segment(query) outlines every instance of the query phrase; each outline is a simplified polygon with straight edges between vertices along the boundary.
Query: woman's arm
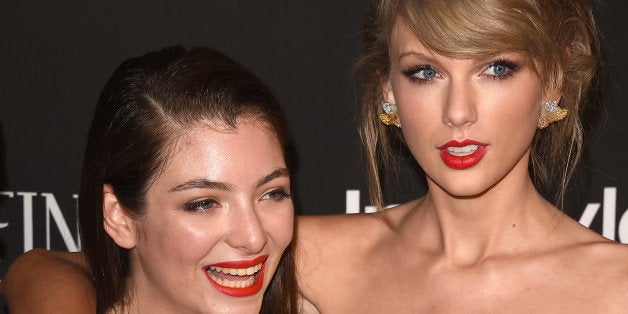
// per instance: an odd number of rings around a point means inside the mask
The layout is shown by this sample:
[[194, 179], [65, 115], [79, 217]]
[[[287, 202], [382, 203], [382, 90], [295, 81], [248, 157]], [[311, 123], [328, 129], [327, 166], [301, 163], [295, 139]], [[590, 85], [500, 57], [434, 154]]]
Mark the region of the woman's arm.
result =
[[11, 265], [1, 283], [0, 292], [10, 313], [95, 313], [96, 307], [94, 286], [91, 281], [85, 257], [82, 253], [74, 253], [51, 251], [43, 249], [34, 249], [18, 257]]

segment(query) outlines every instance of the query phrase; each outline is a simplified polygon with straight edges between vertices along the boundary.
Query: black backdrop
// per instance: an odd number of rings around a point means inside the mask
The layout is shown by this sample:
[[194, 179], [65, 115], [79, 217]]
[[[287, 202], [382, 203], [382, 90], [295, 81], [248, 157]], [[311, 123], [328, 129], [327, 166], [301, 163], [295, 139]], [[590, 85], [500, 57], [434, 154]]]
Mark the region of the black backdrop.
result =
[[[1, 69], [0, 81], [0, 276], [17, 255], [31, 247], [46, 247], [61, 250], [74, 250], [79, 246], [76, 227], [76, 195], [84, 138], [99, 91], [116, 66], [126, 58], [174, 44], [209, 46], [219, 49], [252, 69], [275, 91], [287, 113], [300, 156], [297, 184], [300, 211], [304, 214], [323, 214], [364, 211], [368, 201], [365, 185], [364, 165], [357, 132], [356, 95], [360, 83], [350, 72], [359, 52], [360, 26], [368, 1], [243, 1], [106, 1], [92, 2], [64, 0], [43, 2], [23, 1], [4, 6], [0, 11]], [[565, 212], [610, 238], [628, 242], [628, 168], [625, 163], [628, 114], [623, 111], [624, 93], [628, 92], [628, 43], [625, 34], [628, 24], [624, 16], [628, 5], [618, 0], [594, 1], [595, 12], [604, 36], [605, 62], [609, 71], [604, 110], [599, 109], [590, 129], [587, 154], [582, 169], [570, 191]], [[398, 203], [421, 195], [425, 191], [422, 183], [405, 176], [399, 186], [389, 189], [392, 201]]]

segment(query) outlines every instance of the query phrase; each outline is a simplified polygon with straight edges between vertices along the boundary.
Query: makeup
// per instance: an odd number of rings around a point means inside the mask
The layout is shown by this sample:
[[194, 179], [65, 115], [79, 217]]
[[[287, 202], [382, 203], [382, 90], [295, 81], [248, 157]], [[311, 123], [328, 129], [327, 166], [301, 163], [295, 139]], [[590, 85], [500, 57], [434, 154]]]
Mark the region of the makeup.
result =
[[235, 261], [223, 262], [210, 265], [204, 267], [207, 278], [214, 287], [219, 291], [224, 294], [235, 297], [242, 297], [254, 295], [262, 289], [264, 279], [265, 263], [268, 255], [262, 255], [252, 260], [246, 261]]
[[435, 78], [439, 77], [440, 75], [432, 66], [428, 65], [419, 65], [406, 69], [402, 71], [403, 75], [407, 77], [411, 82], [415, 83], [424, 84], [428, 83]]
[[471, 140], [465, 139], [466, 140], [460, 141], [452, 140], [437, 148], [440, 152], [440, 155], [444, 163], [449, 167], [453, 169], [462, 170], [469, 168], [475, 165], [483, 158], [487, 144]]

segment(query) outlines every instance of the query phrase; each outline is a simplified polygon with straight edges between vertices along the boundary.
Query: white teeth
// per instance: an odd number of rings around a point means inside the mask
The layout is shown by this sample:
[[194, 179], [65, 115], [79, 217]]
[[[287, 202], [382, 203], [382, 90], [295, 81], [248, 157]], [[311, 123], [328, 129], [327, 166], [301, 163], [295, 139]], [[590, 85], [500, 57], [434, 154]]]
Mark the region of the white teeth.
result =
[[[242, 288], [250, 286], [254, 283], [255, 279], [253, 275], [261, 270], [262, 266], [261, 263], [254, 266], [246, 268], [227, 268], [215, 266], [210, 266], [207, 272], [211, 279], [217, 283], [222, 286], [233, 288]], [[236, 280], [222, 279], [216, 276], [213, 272], [218, 272], [229, 275], [238, 276], [250, 276], [245, 280]]]
[[261, 263], [254, 266], [246, 268], [238, 269], [240, 268], [226, 268], [215, 266], [210, 266], [209, 269], [213, 271], [220, 272], [227, 274], [241, 276], [248, 275], [252, 275], [260, 270], [261, 270], [262, 265]]
[[212, 274], [209, 274], [210, 278], [217, 283], [222, 286], [233, 288], [244, 288], [253, 285], [255, 278], [254, 276], [250, 276], [248, 279], [239, 281], [235, 281], [226, 279], [223, 279], [219, 278]]
[[473, 145], [469, 145], [461, 147], [448, 147], [446, 148], [449, 153], [455, 156], [466, 156], [471, 154], [475, 152], [479, 147], [479, 145], [471, 144]]
[[256, 267], [247, 268], [245, 274], [248, 275], [252, 275], [260, 269], [261, 269], [261, 265], [259, 269]]

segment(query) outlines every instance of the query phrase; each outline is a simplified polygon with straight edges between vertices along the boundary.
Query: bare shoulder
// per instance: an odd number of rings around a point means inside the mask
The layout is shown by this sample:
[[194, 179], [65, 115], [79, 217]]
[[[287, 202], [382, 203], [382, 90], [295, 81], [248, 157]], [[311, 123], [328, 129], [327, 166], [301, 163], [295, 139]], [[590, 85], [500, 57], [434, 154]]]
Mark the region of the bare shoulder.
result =
[[[296, 253], [296, 258], [299, 287], [305, 309], [310, 313], [322, 308], [337, 308], [333, 304], [338, 297], [348, 292], [339, 290], [347, 287], [346, 282], [355, 282], [362, 272], [355, 270], [370, 268], [369, 262], [373, 256], [378, 254], [378, 248], [384, 243], [389, 243], [396, 233], [396, 227], [405, 215], [405, 210], [409, 207], [405, 204], [380, 212], [368, 214], [333, 215], [327, 216], [302, 216], [298, 218]], [[320, 306], [324, 302], [326, 306]]]
[[359, 258], [371, 248], [386, 240], [393, 234], [411, 206], [413, 202], [378, 212], [367, 214], [350, 214], [319, 216], [302, 216], [298, 217], [297, 235], [298, 239], [297, 248], [298, 255], [297, 259], [306, 262], [308, 261], [300, 257], [307, 257], [314, 258], [319, 263], [334, 263], [336, 259], [346, 261], [346, 258], [355, 257]]
[[[419, 200], [414, 201], [381, 211], [368, 214], [349, 214], [318, 216], [299, 216], [297, 232], [299, 240], [306, 243], [324, 241], [328, 244], [337, 245], [344, 245], [343, 241], [337, 240], [345, 238], [352, 240], [351, 247], [358, 243], [370, 243], [380, 235], [384, 236], [396, 228], [406, 216], [410, 209], [414, 207]], [[334, 240], [333, 243], [328, 243], [327, 240]]]
[[368, 246], [374, 234], [385, 227], [385, 223], [381, 220], [380, 214], [362, 214], [319, 216], [302, 216], [298, 218], [297, 235], [297, 254], [296, 259], [300, 275], [305, 275], [311, 271], [329, 265], [334, 265], [339, 261], [354, 257]]
[[[628, 245], [610, 241], [600, 241], [583, 246], [582, 250], [583, 256], [591, 256], [590, 258], [595, 265], [597, 270], [593, 270], [598, 276], [606, 278], [607, 282], [612, 286], [621, 287], [622, 294], [624, 294], [628, 305]], [[603, 276], [604, 273], [608, 276]]]
[[[84, 254], [79, 252], [75, 253], [69, 252], [55, 251], [38, 248], [36, 248], [25, 253], [18, 257], [11, 265], [6, 275], [9, 276], [25, 269], [29, 269], [31, 274], [34, 268], [46, 268], [45, 273], [57, 273], [60, 271], [69, 272], [76, 275], [88, 278], [89, 274], [88, 265]], [[44, 275], [43, 273], [38, 275]]]
[[316, 313], [327, 306], [321, 306], [321, 302], [330, 302], [330, 295], [343, 294], [340, 290], [344, 285], [338, 283], [360, 267], [358, 264], [363, 253], [369, 245], [370, 238], [378, 229], [385, 228], [379, 213], [367, 214], [334, 215], [326, 216], [302, 216], [298, 218], [296, 251], [297, 279], [301, 296], [300, 309], [302, 313]]
[[603, 241], [604, 242], [592, 243], [583, 248], [584, 256], [591, 256], [592, 263], [589, 267], [589, 271], [588, 276], [596, 279], [592, 281], [590, 286], [592, 291], [602, 291], [601, 297], [602, 303], [606, 304], [610, 312], [624, 312], [628, 307], [628, 245], [615, 242]]
[[21, 255], [11, 265], [3, 279], [2, 286], [2, 295], [6, 302], [8, 308], [11, 313], [33, 313], [38, 312], [59, 313], [95, 311], [95, 294], [86, 260], [82, 253], [73, 253], [35, 249]]
[[591, 297], [592, 303], [598, 304], [610, 312], [621, 312], [628, 308], [628, 245], [609, 240], [585, 227], [586, 231], [578, 231], [575, 244], [563, 250], [559, 250], [558, 256], [565, 262], [561, 263], [574, 281], [572, 287], [580, 287], [581, 295]]
[[[349, 214], [321, 216], [300, 216], [298, 219], [298, 239], [305, 242], [315, 242], [326, 241], [332, 239], [347, 238], [351, 238], [364, 232], [369, 230], [374, 231], [373, 228], [378, 229], [384, 227], [386, 223], [382, 220], [383, 216], [379, 213], [374, 213], [370, 214]], [[334, 241], [334, 244], [342, 244], [342, 241]]]
[[577, 222], [569, 219], [562, 230], [569, 237], [564, 241], [567, 243], [572, 243], [572, 245], [567, 245], [564, 252], [574, 258], [577, 263], [588, 266], [592, 264], [598, 265], [596, 269], [608, 270], [613, 269], [613, 273], [618, 275], [623, 274], [623, 279], [628, 282], [628, 245], [613, 241], [608, 239], [588, 228], [583, 226]]

